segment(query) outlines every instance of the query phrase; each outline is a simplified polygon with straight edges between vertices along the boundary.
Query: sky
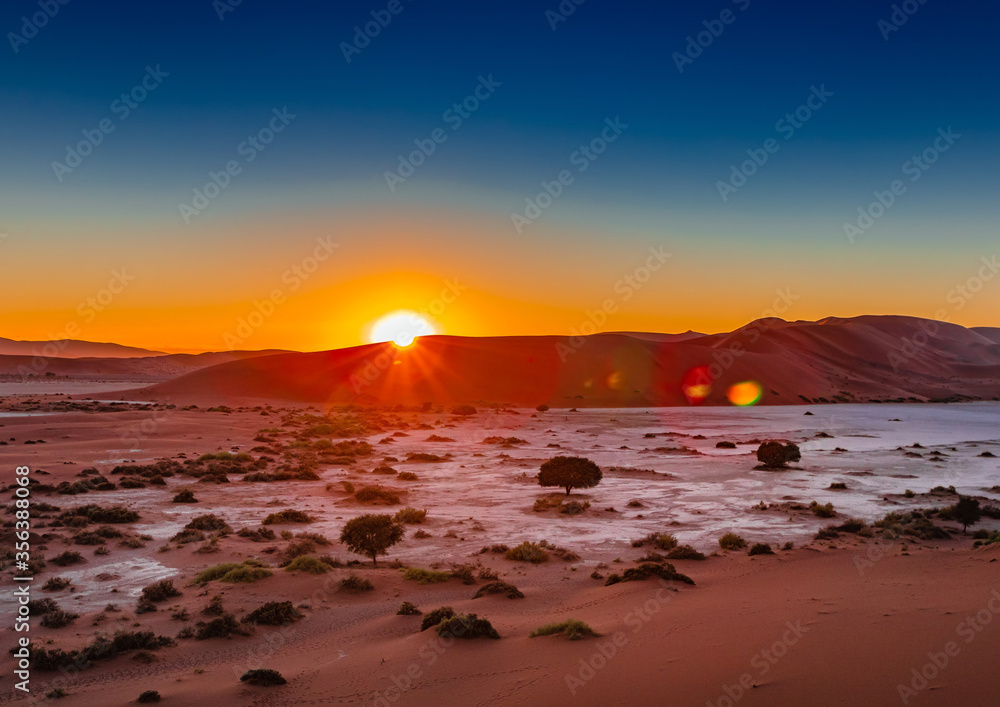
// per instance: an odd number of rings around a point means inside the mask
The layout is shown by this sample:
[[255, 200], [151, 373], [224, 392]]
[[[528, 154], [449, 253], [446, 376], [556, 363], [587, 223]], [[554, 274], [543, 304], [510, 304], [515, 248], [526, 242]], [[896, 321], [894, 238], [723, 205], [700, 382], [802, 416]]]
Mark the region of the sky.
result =
[[660, 4], [601, 0], [502, 2], [183, 0], [159, 3], [10, 0], [0, 8], [0, 278], [0, 336], [18, 339], [82, 338], [172, 351], [279, 348], [318, 350], [364, 343], [377, 320], [398, 309], [419, 312], [440, 332], [459, 335], [572, 334], [582, 331], [728, 331], [764, 315], [807, 320], [868, 314], [905, 314], [977, 326], [1000, 326], [1000, 278], [997, 273], [1000, 44], [995, 41], [1000, 9], [991, 3], [724, 0]]

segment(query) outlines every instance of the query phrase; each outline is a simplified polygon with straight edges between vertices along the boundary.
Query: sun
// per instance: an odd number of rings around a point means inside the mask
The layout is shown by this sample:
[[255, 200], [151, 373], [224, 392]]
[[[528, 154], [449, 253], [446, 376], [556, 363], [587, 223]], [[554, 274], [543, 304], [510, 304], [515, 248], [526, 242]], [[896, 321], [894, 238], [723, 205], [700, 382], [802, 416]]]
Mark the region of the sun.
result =
[[382, 317], [373, 324], [370, 330], [368, 338], [371, 343], [392, 341], [396, 346], [405, 347], [411, 345], [416, 337], [437, 334], [438, 329], [434, 322], [422, 314], [409, 310], [398, 310]]

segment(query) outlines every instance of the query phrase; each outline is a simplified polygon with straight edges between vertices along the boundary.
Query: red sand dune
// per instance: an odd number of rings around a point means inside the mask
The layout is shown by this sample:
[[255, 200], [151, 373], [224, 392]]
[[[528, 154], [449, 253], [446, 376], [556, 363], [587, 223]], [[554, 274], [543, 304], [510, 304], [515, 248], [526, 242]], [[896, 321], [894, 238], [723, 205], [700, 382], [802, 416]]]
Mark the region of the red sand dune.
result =
[[220, 364], [144, 389], [143, 396], [182, 402], [226, 398], [287, 400], [320, 403], [442, 403], [489, 401], [518, 405], [597, 406], [648, 406], [689, 404], [681, 385], [686, 373], [699, 366], [708, 366], [713, 382], [704, 404], [728, 404], [726, 393], [730, 385], [751, 380], [761, 384], [763, 404], [792, 404], [813, 401], [866, 402], [873, 400], [996, 399], [1000, 394], [1000, 345], [984, 334], [953, 324], [901, 316], [865, 316], [849, 319], [828, 318], [817, 322], [788, 322], [778, 319], [757, 320], [731, 333], [701, 336], [683, 341], [658, 341], [627, 334], [599, 334], [582, 338], [547, 336], [469, 338], [450, 336], [423, 337], [405, 350], [384, 343], [323, 352], [282, 354]]

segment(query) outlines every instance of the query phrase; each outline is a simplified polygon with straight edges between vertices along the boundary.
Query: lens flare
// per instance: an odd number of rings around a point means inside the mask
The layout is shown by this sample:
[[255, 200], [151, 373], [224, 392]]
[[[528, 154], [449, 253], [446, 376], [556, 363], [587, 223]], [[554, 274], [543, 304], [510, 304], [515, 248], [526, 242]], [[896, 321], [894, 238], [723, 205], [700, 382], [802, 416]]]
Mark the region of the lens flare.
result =
[[712, 377], [708, 366], [698, 366], [689, 370], [682, 379], [681, 388], [689, 404], [694, 405], [700, 404], [708, 397], [712, 390]]
[[727, 397], [732, 404], [739, 406], [751, 406], [757, 403], [762, 396], [762, 387], [756, 381], [745, 381], [734, 385], [729, 388], [727, 392]]

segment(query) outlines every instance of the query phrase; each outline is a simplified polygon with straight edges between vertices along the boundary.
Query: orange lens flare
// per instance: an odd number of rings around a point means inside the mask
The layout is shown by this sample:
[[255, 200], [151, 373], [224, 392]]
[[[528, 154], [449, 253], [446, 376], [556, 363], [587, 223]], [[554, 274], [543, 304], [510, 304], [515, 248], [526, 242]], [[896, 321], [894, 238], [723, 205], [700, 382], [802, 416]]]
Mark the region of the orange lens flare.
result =
[[745, 381], [734, 385], [729, 388], [727, 392], [727, 397], [732, 404], [738, 406], [752, 406], [758, 402], [762, 396], [762, 387], [756, 381]]

